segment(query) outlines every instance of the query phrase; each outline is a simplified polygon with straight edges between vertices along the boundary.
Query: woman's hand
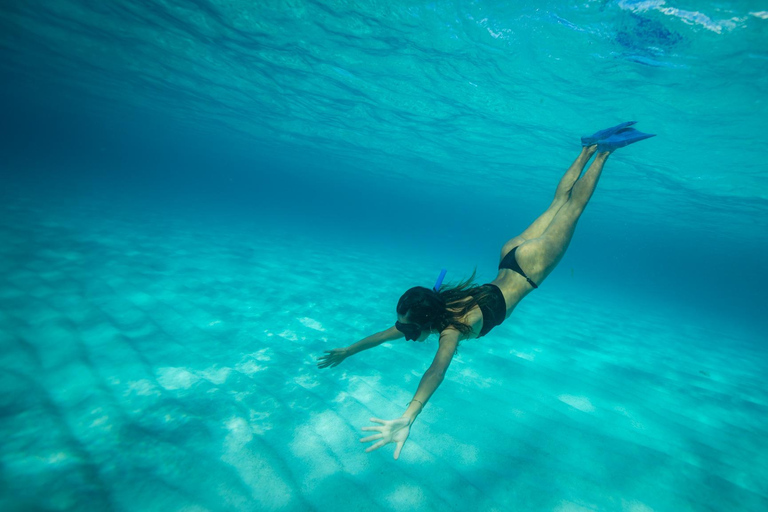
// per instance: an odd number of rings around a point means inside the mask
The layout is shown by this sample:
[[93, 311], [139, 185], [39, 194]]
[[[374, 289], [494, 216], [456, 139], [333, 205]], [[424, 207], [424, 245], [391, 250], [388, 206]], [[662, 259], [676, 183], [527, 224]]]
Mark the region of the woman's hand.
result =
[[403, 446], [408, 437], [411, 423], [408, 417], [404, 416], [394, 420], [384, 420], [376, 418], [371, 418], [370, 421], [378, 423], [384, 426], [371, 426], [362, 428], [363, 431], [376, 431], [380, 433], [363, 438], [359, 441], [364, 443], [371, 441], [378, 440], [378, 442], [365, 449], [366, 453], [370, 452], [390, 443], [396, 443], [394, 455], [394, 459], [398, 459]]
[[321, 369], [328, 367], [334, 367], [338, 365], [349, 356], [348, 352], [346, 348], [338, 348], [327, 351], [325, 351], [325, 355], [321, 356], [318, 360], [317, 366]]

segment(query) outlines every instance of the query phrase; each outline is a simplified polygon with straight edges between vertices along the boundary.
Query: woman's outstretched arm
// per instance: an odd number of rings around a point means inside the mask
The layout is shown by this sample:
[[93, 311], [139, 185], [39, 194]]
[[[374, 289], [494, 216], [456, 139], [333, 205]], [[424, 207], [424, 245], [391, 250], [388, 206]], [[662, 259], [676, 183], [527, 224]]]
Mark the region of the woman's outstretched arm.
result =
[[413, 399], [409, 404], [405, 412], [401, 417], [394, 420], [383, 420], [375, 417], [369, 420], [383, 426], [362, 427], [362, 430], [379, 432], [360, 440], [361, 442], [378, 441], [366, 449], [366, 453], [375, 450], [389, 443], [396, 443], [394, 458], [398, 459], [403, 446], [408, 437], [410, 428], [423, 407], [442, 382], [456, 349], [458, 342], [459, 332], [453, 329], [449, 329], [441, 333], [438, 351], [431, 365], [422, 378]]
[[341, 363], [344, 359], [362, 351], [375, 347], [387, 341], [391, 341], [405, 336], [393, 326], [393, 327], [367, 337], [347, 347], [334, 349], [326, 351], [324, 355], [319, 358], [317, 364], [318, 368], [334, 367]]
[[409, 418], [411, 424], [412, 424], [427, 402], [442, 382], [446, 372], [455, 353], [458, 342], [459, 332], [454, 329], [448, 329], [441, 333], [439, 343], [439, 347], [431, 365], [426, 371], [421, 380], [413, 399], [410, 403], [403, 416]]

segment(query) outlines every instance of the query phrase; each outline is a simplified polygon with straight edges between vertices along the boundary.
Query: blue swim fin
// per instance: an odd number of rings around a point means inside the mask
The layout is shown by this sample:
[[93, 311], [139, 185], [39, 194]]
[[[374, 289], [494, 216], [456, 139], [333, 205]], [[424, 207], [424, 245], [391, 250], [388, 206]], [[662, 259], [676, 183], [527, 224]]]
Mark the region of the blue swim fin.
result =
[[636, 124], [636, 121], [630, 121], [597, 132], [590, 136], [581, 138], [582, 146], [588, 146], [596, 144], [600, 141], [609, 137], [613, 135], [621, 130], [633, 125]]
[[625, 128], [602, 140], [598, 144], [598, 151], [600, 152], [611, 151], [648, 138], [654, 137], [656, 134], [649, 134], [641, 132], [633, 128]]

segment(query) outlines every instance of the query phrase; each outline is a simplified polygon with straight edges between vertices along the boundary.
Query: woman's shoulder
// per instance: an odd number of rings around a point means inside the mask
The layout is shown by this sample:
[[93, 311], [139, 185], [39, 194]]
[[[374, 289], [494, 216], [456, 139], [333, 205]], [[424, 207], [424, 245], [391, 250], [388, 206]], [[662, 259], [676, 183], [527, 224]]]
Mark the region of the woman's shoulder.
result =
[[[467, 339], [477, 337], [482, 327], [482, 322], [483, 316], [479, 306], [477, 304], [465, 311], [460, 306], [455, 309], [449, 308], [453, 312], [455, 321], [456, 321], [469, 327], [471, 329], [467, 332], [460, 335], [461, 339]], [[450, 325], [445, 329], [459, 330]]]

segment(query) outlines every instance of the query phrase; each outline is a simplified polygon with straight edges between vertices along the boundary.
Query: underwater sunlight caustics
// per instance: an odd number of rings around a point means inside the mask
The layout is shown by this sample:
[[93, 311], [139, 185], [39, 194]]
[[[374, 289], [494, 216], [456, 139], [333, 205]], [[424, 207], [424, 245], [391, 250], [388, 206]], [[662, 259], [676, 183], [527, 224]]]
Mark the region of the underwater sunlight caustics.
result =
[[[328, 350], [317, 362], [319, 368], [334, 368], [348, 357], [386, 342], [403, 338], [413, 341], [424, 341], [432, 334], [439, 334], [438, 349], [430, 366], [424, 374], [412, 399], [401, 417], [390, 420], [371, 418], [378, 426], [362, 427], [363, 431], [376, 433], [360, 439], [362, 443], [375, 442], [365, 450], [371, 452], [391, 443], [395, 443], [394, 458], [398, 459], [409, 435], [411, 426], [442, 382], [461, 341], [483, 337], [507, 318], [524, 297], [542, 283], [562, 259], [571, 241], [578, 221], [594, 192], [608, 157], [614, 150], [654, 136], [634, 129], [632, 120], [582, 138], [582, 150], [563, 176], [557, 186], [552, 204], [521, 233], [507, 241], [502, 247], [497, 276], [492, 282], [478, 286], [469, 279], [455, 286], [442, 286], [445, 269], [431, 289], [419, 286], [406, 290], [396, 306], [397, 320], [394, 326], [365, 338], [349, 347]], [[594, 155], [594, 159], [586, 171], [581, 173]]]
[[576, 2], [308, 0], [1, 0], [0, 13], [0, 511], [231, 512], [768, 512], [768, 173], [768, 0], [605, 0]]

